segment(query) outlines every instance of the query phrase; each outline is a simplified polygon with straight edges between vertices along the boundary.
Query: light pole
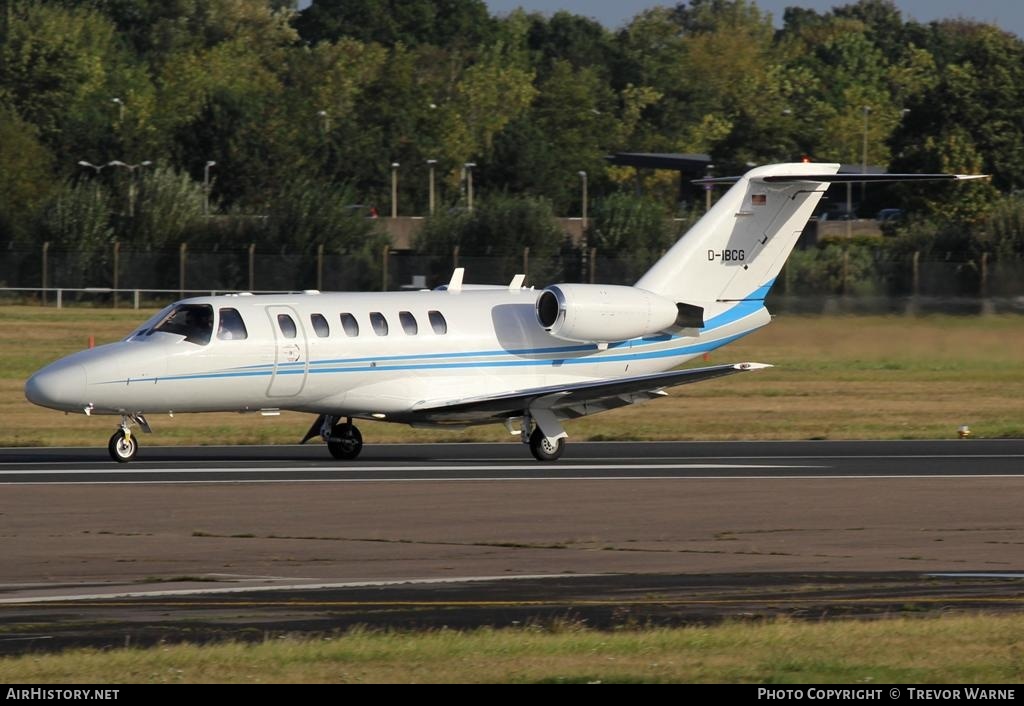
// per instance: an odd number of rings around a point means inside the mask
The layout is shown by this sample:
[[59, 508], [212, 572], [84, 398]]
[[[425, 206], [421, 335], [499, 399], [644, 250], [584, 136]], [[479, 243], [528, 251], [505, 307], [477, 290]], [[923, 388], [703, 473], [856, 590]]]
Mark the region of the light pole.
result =
[[93, 164], [84, 160], [79, 160], [77, 164], [81, 166], [93, 169], [95, 172], [94, 186], [95, 190], [95, 198], [98, 204], [100, 199], [101, 189], [99, 178], [101, 171], [108, 166], [110, 166], [110, 163], [99, 165]]
[[[706, 183], [704, 187], [705, 189], [705, 198], [706, 212], [711, 210], [711, 206], [713, 185], [710, 183]], [[713, 175], [714, 164], [708, 164], [706, 167], [706, 178], [710, 179]]]
[[867, 159], [868, 137], [868, 118], [871, 112], [871, 106], [863, 106], [863, 132], [862, 155], [862, 172], [867, 173]]
[[[868, 145], [868, 119], [872, 108], [866, 105], [862, 107], [863, 117], [863, 132], [862, 155], [862, 173], [867, 173], [867, 169], [868, 159], [867, 155]], [[862, 183], [862, 208], [866, 197], [866, 183]]]
[[136, 170], [153, 164], [149, 159], [133, 165], [129, 164], [119, 160], [113, 160], [107, 166], [118, 166], [128, 169], [130, 174], [129, 193], [129, 216], [134, 218], [135, 212], [136, 185], [135, 174]]
[[476, 163], [468, 162], [463, 164], [466, 172], [467, 186], [467, 203], [468, 209], [471, 213], [473, 210], [473, 169], [476, 165]]
[[392, 162], [390, 166], [391, 168], [391, 218], [397, 218], [398, 212], [397, 193], [398, 179], [398, 169], [400, 165], [398, 162]]
[[578, 173], [581, 180], [581, 230], [585, 237], [587, 225], [588, 208], [588, 191], [587, 172], [581, 169]]
[[122, 99], [116, 97], [111, 99], [111, 102], [117, 104], [119, 108], [118, 121], [119, 125], [123, 123], [125, 105]]
[[321, 110], [317, 112], [317, 114], [321, 121], [321, 129], [323, 134], [326, 135], [330, 130], [330, 117], [326, 110]]
[[435, 166], [438, 160], [434, 159], [428, 159], [426, 162], [429, 168], [429, 215], [433, 215], [435, 210]]
[[204, 216], [209, 216], [209, 206], [211, 186], [210, 181], [210, 169], [216, 165], [216, 161], [209, 160], [205, 163], [204, 170], [204, 181], [203, 185], [204, 195]]

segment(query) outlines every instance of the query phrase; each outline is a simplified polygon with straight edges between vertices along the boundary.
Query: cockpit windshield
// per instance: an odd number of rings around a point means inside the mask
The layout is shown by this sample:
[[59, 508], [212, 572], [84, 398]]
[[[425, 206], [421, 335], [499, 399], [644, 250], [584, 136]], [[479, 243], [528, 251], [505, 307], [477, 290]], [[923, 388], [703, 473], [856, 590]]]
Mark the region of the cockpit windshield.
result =
[[147, 335], [157, 332], [162, 332], [184, 336], [186, 341], [199, 345], [205, 345], [209, 343], [213, 330], [213, 313], [212, 306], [199, 304], [182, 304], [176, 306], [158, 323], [151, 329]]

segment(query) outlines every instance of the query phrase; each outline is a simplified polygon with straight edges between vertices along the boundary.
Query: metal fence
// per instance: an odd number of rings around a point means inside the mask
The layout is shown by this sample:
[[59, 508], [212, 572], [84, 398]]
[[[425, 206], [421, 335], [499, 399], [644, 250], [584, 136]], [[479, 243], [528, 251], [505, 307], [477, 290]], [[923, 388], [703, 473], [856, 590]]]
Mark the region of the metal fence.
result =
[[[8, 249], [0, 253], [0, 293], [5, 299], [64, 306], [77, 302], [128, 307], [161, 303], [195, 294], [235, 291], [291, 291], [314, 289], [329, 291], [384, 290], [431, 288], [448, 281], [454, 267], [466, 267], [466, 283], [507, 284], [516, 273], [527, 273], [527, 284], [540, 287], [557, 281], [632, 284], [658, 257], [567, 248], [554, 258], [531, 258], [529, 249], [504, 257], [470, 257], [455, 251], [445, 257], [384, 249], [376, 255], [358, 257], [326, 253], [322, 249], [307, 253], [258, 251], [255, 247], [195, 252], [184, 245], [170, 250], [138, 251], [115, 247], [103, 252], [42, 248], [31, 250]], [[773, 290], [770, 305], [778, 311], [1024, 311], [1024, 259], [994, 261], [986, 255], [971, 261], [924, 260], [918, 255], [889, 260], [832, 252], [831, 259], [804, 250], [789, 260]]]

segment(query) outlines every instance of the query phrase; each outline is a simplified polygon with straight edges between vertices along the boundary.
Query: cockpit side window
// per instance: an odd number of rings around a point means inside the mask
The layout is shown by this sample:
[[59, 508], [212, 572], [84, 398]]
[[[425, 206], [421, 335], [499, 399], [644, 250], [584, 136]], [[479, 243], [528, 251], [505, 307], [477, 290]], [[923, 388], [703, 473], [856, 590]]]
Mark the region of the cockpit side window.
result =
[[152, 329], [152, 332], [162, 332], [184, 336], [186, 341], [199, 345], [205, 345], [209, 343], [213, 332], [213, 311], [212, 306], [199, 304], [183, 304], [174, 307], [166, 317]]
[[247, 339], [247, 330], [243, 321], [238, 311], [233, 308], [221, 308], [219, 311], [219, 321], [217, 334], [217, 338], [221, 340], [242, 340]]

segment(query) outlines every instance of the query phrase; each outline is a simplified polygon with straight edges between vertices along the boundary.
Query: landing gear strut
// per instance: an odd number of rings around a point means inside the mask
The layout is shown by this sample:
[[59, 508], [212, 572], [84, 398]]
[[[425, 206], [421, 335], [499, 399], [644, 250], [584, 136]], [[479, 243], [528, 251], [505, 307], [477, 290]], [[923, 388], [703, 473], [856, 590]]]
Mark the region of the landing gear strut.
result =
[[328, 449], [333, 457], [340, 460], [354, 460], [360, 453], [363, 446], [362, 436], [357, 427], [351, 421], [349, 417], [346, 422], [336, 424], [332, 427], [327, 440]]

